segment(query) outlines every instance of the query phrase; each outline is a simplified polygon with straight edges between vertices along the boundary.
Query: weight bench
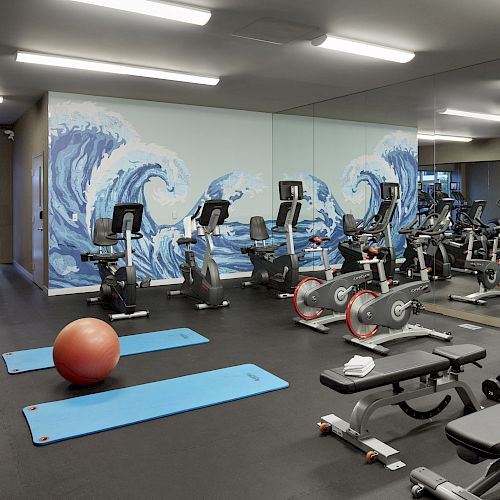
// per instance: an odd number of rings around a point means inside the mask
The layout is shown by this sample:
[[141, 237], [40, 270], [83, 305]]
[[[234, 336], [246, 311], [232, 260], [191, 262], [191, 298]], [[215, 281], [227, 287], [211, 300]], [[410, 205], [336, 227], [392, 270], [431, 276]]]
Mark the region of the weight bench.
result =
[[413, 484], [412, 493], [415, 498], [421, 498], [425, 492], [431, 494], [434, 498], [449, 500], [478, 500], [500, 482], [500, 425], [500, 406], [496, 405], [480, 412], [460, 418], [447, 424], [445, 429], [448, 439], [457, 445], [457, 454], [464, 460], [472, 464], [476, 464], [485, 460], [495, 459], [489, 466], [483, 476], [464, 489], [450, 482], [444, 478], [424, 467], [417, 468], [411, 472], [410, 479]]
[[[443, 391], [456, 390], [464, 406], [466, 414], [482, 409], [469, 386], [464, 382], [459, 380], [459, 375], [464, 369], [464, 365], [471, 363], [481, 367], [477, 362], [487, 356], [484, 348], [469, 344], [459, 345], [438, 347], [434, 349], [432, 354], [422, 351], [413, 351], [376, 360], [374, 369], [366, 376], [361, 378], [357, 377], [345, 376], [341, 367], [324, 371], [319, 378], [322, 384], [342, 394], [352, 394], [392, 384], [392, 389], [371, 393], [360, 399], [353, 409], [349, 423], [333, 414], [322, 416], [319, 425], [320, 431], [325, 434], [333, 433], [364, 452], [369, 463], [379, 460], [390, 470], [396, 470], [406, 465], [399, 458], [399, 451], [372, 436], [368, 430], [369, 419], [374, 411], [383, 407], [397, 405], [410, 417], [420, 420], [433, 418], [444, 410], [452, 399], [448, 394], [438, 405], [427, 411], [416, 410], [409, 405], [408, 401]], [[400, 382], [416, 379], [412, 386], [401, 387]]]

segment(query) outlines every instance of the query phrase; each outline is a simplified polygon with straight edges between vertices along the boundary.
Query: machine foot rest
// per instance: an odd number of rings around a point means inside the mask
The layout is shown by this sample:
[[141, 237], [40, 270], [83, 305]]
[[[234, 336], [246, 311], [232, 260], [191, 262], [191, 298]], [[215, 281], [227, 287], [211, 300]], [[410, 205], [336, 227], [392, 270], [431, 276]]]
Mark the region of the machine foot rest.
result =
[[200, 303], [195, 305], [195, 309], [199, 310], [210, 309], [216, 309], [224, 307], [228, 307], [230, 305], [230, 301], [224, 300], [221, 304], [217, 305], [213, 305], [204, 303]]
[[132, 319], [142, 317], [148, 317], [149, 315], [149, 311], [145, 310], [143, 311], [137, 311], [133, 313], [129, 314], [123, 313], [110, 314], [109, 316], [109, 320], [112, 321], [127, 319]]

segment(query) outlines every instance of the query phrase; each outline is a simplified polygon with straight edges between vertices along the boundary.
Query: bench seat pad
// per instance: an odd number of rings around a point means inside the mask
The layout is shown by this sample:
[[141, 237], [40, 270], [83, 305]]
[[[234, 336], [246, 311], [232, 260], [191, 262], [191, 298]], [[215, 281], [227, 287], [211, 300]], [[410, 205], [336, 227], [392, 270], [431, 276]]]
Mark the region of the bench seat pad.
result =
[[486, 357], [486, 349], [483, 347], [471, 344], [461, 344], [457, 345], [440, 346], [433, 349], [433, 353], [444, 357], [448, 358], [453, 366], [461, 366], [472, 362], [476, 362]]
[[446, 432], [448, 439], [458, 446], [474, 452], [479, 456], [488, 459], [500, 459], [500, 405], [496, 405], [488, 408], [457, 419], [451, 422], [446, 425]]
[[390, 384], [424, 376], [429, 374], [446, 370], [450, 367], [450, 361], [444, 357], [418, 350], [395, 355], [380, 359], [375, 360], [375, 367], [368, 375], [362, 378], [346, 376], [343, 373], [343, 367], [326, 370], [321, 374], [320, 379], [322, 384], [342, 394], [350, 394]]

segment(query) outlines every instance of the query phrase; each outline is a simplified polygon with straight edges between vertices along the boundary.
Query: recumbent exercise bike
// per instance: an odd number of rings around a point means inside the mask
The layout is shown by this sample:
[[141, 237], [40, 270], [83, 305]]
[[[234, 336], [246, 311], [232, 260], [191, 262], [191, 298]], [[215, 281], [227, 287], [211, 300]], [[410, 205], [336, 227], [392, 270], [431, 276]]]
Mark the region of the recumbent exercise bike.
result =
[[[149, 310], [136, 311], [136, 293], [137, 283], [136, 270], [132, 260], [132, 240], [138, 240], [144, 236], [140, 233], [144, 205], [136, 203], [122, 203], [114, 205], [113, 218], [99, 218], [95, 220], [93, 235], [93, 243], [99, 247], [99, 252], [95, 253], [89, 252], [81, 254], [81, 262], [93, 262], [97, 265], [102, 282], [98, 296], [86, 300], [88, 304], [100, 304], [111, 309], [115, 312], [109, 315], [110, 321], [143, 317], [149, 316]], [[112, 252], [112, 247], [119, 241], [124, 241], [125, 247], [125, 252]], [[148, 277], [138, 285], [143, 288], [151, 285]], [[126, 266], [118, 267], [118, 259], [125, 258]]]
[[[264, 242], [270, 238], [263, 216], [255, 216], [250, 218], [250, 237], [254, 244], [248, 247], [241, 248], [241, 253], [248, 255], [253, 265], [253, 271], [250, 279], [242, 283], [243, 288], [255, 285], [262, 285], [277, 292], [277, 298], [291, 298], [299, 281], [299, 259], [303, 256], [298, 256], [295, 252], [293, 233], [297, 224], [301, 208], [300, 202], [303, 198], [303, 186], [301, 181], [279, 181], [279, 189], [281, 202], [275, 226], [271, 229], [273, 233], [286, 233], [286, 242], [279, 245], [266, 245]], [[276, 257], [276, 251], [283, 245], [287, 245], [287, 253]]]
[[[184, 218], [184, 237], [177, 240], [177, 245], [185, 245], [185, 261], [180, 267], [184, 281], [179, 290], [168, 291], [168, 296], [175, 296], [182, 295], [197, 299], [202, 302], [196, 304], [195, 308], [199, 310], [226, 307], [230, 305], [229, 301], [224, 299], [224, 291], [217, 264], [213, 258], [214, 246], [212, 236], [220, 236], [220, 230], [219, 225], [223, 224], [229, 215], [228, 211], [230, 203], [226, 200], [209, 200], [199, 206], [193, 215]], [[206, 248], [201, 268], [197, 266], [195, 255], [190, 246], [197, 243], [197, 238], [191, 236], [194, 230], [198, 235], [204, 236]]]

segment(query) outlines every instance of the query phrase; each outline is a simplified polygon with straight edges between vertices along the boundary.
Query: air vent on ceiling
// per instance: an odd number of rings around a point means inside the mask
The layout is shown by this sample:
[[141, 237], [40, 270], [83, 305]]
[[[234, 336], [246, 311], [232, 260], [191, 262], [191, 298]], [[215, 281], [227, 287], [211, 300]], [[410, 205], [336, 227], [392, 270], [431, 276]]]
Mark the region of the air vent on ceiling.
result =
[[318, 28], [308, 25], [280, 20], [273, 18], [261, 18], [242, 28], [234, 32], [233, 36], [264, 42], [276, 44], [285, 44], [295, 40], [304, 38], [308, 35], [309, 37], [319, 30]]

